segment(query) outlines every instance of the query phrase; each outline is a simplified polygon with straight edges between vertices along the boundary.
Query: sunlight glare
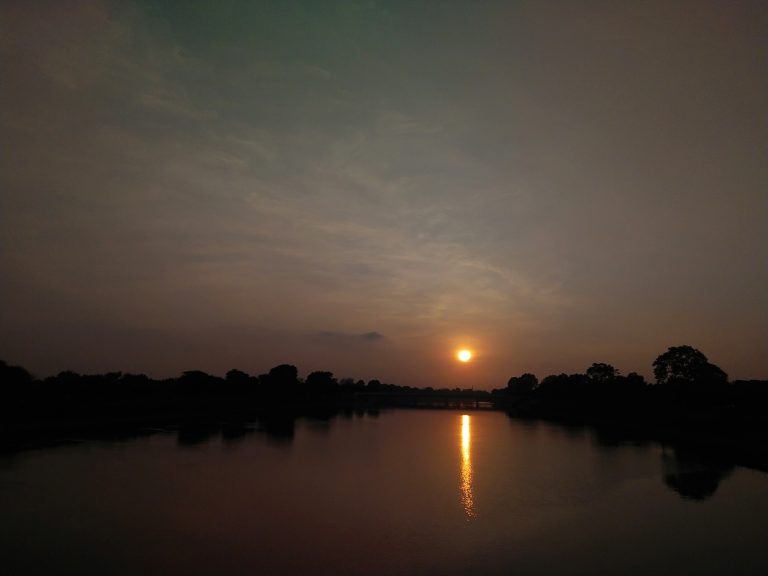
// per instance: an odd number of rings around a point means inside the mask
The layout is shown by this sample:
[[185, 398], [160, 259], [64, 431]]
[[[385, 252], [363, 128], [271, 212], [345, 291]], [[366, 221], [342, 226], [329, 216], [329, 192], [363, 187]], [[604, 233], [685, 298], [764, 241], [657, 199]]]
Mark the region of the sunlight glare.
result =
[[473, 518], [475, 515], [473, 494], [472, 491], [472, 471], [470, 453], [470, 415], [462, 415], [461, 434], [461, 452], [462, 456], [460, 484], [461, 488], [461, 499], [465, 513], [468, 518]]
[[458, 360], [465, 363], [470, 361], [472, 357], [472, 353], [471, 351], [466, 349], [461, 349], [457, 354], [457, 356]]

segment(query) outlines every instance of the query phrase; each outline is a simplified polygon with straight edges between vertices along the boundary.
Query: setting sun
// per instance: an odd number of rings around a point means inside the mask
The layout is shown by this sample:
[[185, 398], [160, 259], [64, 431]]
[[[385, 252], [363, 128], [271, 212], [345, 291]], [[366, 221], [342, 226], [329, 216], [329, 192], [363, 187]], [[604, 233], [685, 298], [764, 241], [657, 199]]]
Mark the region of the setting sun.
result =
[[457, 356], [458, 360], [465, 363], [470, 361], [472, 357], [472, 353], [471, 351], [466, 349], [461, 349], [457, 354]]

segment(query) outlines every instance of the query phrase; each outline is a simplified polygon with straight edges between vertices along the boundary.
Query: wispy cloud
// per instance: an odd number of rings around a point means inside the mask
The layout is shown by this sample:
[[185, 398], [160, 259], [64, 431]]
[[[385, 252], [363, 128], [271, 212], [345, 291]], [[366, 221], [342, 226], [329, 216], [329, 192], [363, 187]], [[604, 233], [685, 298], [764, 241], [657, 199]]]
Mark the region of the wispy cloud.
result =
[[347, 333], [334, 331], [322, 331], [314, 334], [313, 336], [319, 340], [334, 344], [343, 343], [356, 342], [373, 343], [381, 340], [385, 337], [380, 333], [375, 331], [371, 331], [360, 334]]
[[[765, 309], [765, 178], [765, 80], [747, 56], [761, 51], [765, 38], [717, 39], [724, 48], [713, 74], [695, 49], [708, 50], [694, 33], [679, 48], [686, 65], [678, 68], [649, 42], [636, 51], [633, 43], [659, 34], [619, 9], [634, 31], [611, 51], [599, 49], [606, 38], [587, 10], [583, 23], [591, 34], [566, 26], [568, 47], [550, 37], [557, 13], [526, 3], [525, 18], [497, 18], [495, 2], [464, 11], [485, 31], [499, 21], [521, 28], [498, 35], [499, 45], [471, 34], [459, 37], [437, 24], [415, 29], [419, 11], [370, 3], [351, 13], [320, 9], [310, 2], [263, 17], [244, 2], [237, 27], [223, 14], [202, 26], [186, 26], [202, 16], [186, 5], [116, 5], [108, 12], [98, 3], [24, 5], [2, 2], [0, 122], [4, 152], [0, 157], [0, 258], [4, 268], [3, 290], [12, 294], [0, 304], [6, 334], [31, 323], [43, 331], [52, 319], [94, 318], [113, 329], [198, 335], [250, 325], [261, 333], [280, 331], [285, 348], [317, 345], [319, 363], [333, 337], [372, 353], [365, 360], [393, 367], [396, 349], [406, 366], [410, 347], [425, 355], [451, 338], [474, 336], [500, 357], [507, 348], [543, 358], [547, 343], [577, 339], [586, 348], [607, 339], [632, 338], [639, 346], [684, 324], [681, 335], [705, 333], [717, 345], [717, 327], [732, 317], [752, 350], [765, 331], [755, 321]], [[648, 54], [676, 70], [671, 83], [653, 65], [630, 80], [620, 62]], [[713, 80], [726, 74], [738, 99]], [[687, 110], [679, 119], [664, 116], [672, 109]], [[312, 26], [297, 27], [295, 10]]]

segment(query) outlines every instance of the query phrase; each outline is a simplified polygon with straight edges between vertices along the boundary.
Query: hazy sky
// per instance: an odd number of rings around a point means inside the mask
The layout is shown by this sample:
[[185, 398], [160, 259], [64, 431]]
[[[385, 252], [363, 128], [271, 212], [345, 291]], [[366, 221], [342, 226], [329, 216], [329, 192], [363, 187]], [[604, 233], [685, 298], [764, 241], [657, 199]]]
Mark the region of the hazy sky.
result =
[[[44, 376], [67, 368], [83, 372], [122, 370], [167, 377], [195, 367], [218, 375], [234, 367], [256, 374], [284, 361], [296, 364], [303, 375], [314, 369], [411, 385], [499, 387], [513, 374], [583, 371], [596, 360], [650, 376], [651, 361], [670, 345], [692, 344], [734, 378], [768, 377], [768, 3], [730, 1], [372, 1], [49, 2], [5, 0], [0, 12], [0, 358]], [[476, 349], [476, 362], [459, 367], [452, 357], [459, 344]]]

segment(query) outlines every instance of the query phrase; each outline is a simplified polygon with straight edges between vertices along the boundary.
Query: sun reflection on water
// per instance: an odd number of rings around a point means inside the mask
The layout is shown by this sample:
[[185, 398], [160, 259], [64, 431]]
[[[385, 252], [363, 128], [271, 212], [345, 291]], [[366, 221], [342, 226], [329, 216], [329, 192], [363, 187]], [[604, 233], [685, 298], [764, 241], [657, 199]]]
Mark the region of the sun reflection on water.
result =
[[470, 419], [470, 415], [462, 415], [461, 422], [461, 453], [462, 457], [460, 482], [461, 492], [461, 500], [466, 516], [472, 519], [475, 515], [474, 502], [472, 490], [472, 471], [470, 447], [471, 440]]

